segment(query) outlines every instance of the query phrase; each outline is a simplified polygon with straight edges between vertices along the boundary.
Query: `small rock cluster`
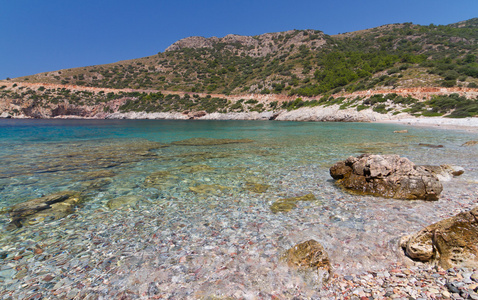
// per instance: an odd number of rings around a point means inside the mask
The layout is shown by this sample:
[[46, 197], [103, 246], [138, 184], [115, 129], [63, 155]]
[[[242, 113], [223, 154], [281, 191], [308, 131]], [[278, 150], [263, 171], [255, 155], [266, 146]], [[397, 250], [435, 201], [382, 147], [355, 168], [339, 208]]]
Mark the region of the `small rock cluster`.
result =
[[330, 284], [324, 287], [324, 292], [321, 296], [322, 299], [413, 299], [419, 300], [432, 299], [478, 299], [478, 270], [465, 268], [451, 268], [447, 270], [441, 268], [427, 267], [423, 265], [420, 267], [416, 266], [408, 267], [396, 264], [392, 269], [365, 273], [352, 276], [348, 275], [341, 277], [336, 276], [331, 280]]

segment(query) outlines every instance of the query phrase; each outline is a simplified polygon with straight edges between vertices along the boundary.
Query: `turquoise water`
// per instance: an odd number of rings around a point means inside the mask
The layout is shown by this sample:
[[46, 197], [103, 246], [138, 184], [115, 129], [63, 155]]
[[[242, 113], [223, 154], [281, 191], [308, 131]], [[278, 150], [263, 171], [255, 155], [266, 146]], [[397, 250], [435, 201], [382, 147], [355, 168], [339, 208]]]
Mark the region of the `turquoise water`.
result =
[[[0, 287], [3, 295], [22, 297], [40, 290], [43, 295], [83, 296], [90, 294], [114, 297], [127, 290], [136, 295], [147, 293], [153, 284], [162, 296], [234, 295], [240, 289], [244, 294], [290, 288], [287, 284], [292, 278], [312, 294], [315, 290], [306, 279], [287, 269], [279, 260], [280, 254], [293, 244], [312, 237], [324, 244], [338, 273], [343, 273], [385, 267], [392, 261], [400, 259], [391, 242], [432, 222], [476, 203], [478, 176], [477, 147], [461, 147], [464, 142], [478, 139], [477, 133], [408, 127], [390, 124], [250, 121], [74, 120], [0, 120], [0, 206], [4, 211], [13, 205], [57, 192], [70, 191], [81, 193], [85, 200], [72, 214], [59, 218], [47, 217], [28, 222], [21, 228], [11, 228], [8, 214], [1, 215], [0, 224], [3, 228], [0, 244], [1, 254]], [[363, 153], [401, 154], [417, 164], [453, 164], [465, 167], [465, 174], [446, 185], [439, 202], [403, 201], [349, 195], [335, 187], [328, 173], [328, 168], [337, 161]], [[278, 199], [311, 194], [316, 200], [298, 202], [296, 208], [288, 212], [273, 213], [269, 207]], [[251, 139], [247, 142], [216, 145], [180, 145], [171, 143], [191, 138]], [[393, 130], [409, 129], [409, 134], [394, 134]], [[49, 273], [55, 278], [47, 283], [41, 280]], [[42, 257], [34, 252], [35, 246], [43, 249]], [[250, 190], [253, 185], [263, 187], [265, 191]], [[427, 147], [420, 144], [444, 145], [440, 148]], [[249, 275], [236, 275], [240, 271]]]

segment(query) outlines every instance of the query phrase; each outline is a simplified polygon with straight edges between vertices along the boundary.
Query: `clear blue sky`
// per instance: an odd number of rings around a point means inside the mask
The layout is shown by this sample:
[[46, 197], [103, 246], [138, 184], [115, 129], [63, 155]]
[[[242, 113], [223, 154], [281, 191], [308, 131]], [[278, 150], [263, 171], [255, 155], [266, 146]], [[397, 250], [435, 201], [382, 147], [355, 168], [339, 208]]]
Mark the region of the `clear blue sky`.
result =
[[278, 0], [243, 0], [239, 1], [227, 0], [134, 0], [2, 0], [0, 7], [0, 79], [11, 78], [62, 69], [108, 63], [147, 56], [162, 52], [172, 43], [187, 36], [221, 37], [229, 34], [252, 35], [296, 29], [316, 29], [328, 34], [336, 34], [369, 28], [392, 23], [410, 22], [422, 25], [444, 25], [478, 17], [478, 0], [338, 0], [296, 0], [292, 1]]

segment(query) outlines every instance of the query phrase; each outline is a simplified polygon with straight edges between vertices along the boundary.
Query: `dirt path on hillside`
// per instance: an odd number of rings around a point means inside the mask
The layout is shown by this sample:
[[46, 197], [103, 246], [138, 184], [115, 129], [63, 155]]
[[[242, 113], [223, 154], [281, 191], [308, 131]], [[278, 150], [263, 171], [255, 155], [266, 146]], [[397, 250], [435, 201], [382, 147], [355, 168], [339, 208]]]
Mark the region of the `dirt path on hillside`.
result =
[[[42, 87], [49, 89], [60, 89], [64, 88], [74, 91], [85, 91], [97, 93], [102, 91], [105, 93], [135, 92], [140, 92], [153, 93], [160, 92], [166, 95], [170, 94], [182, 96], [186, 94], [192, 95], [196, 94], [202, 97], [209, 96], [219, 98], [224, 98], [232, 101], [236, 101], [240, 99], [255, 99], [262, 103], [266, 103], [276, 101], [280, 103], [286, 101], [296, 100], [298, 96], [293, 96], [273, 94], [264, 95], [262, 94], [250, 94], [228, 95], [221, 94], [199, 93], [173, 91], [169, 91], [150, 89], [119, 89], [79, 86], [77, 85], [66, 85], [46, 83], [31, 83], [7, 81], [0, 81], [0, 86], [5, 86], [11, 89], [15, 83], [18, 88], [23, 87], [27, 87], [31, 89], [38, 89]], [[379, 94], [384, 94], [395, 93], [404, 97], [410, 96], [417, 99], [428, 99], [433, 96], [438, 95], [447, 95], [455, 93], [468, 98], [478, 98], [478, 88], [452, 87], [453, 88], [439, 87], [419, 87], [417, 88], [389, 89], [377, 90], [358, 91], [351, 93], [345, 93], [343, 92], [332, 95], [334, 98], [339, 97], [351, 98], [360, 97], [368, 97]], [[304, 101], [318, 99], [322, 96], [316, 96], [314, 97], [301, 97]]]

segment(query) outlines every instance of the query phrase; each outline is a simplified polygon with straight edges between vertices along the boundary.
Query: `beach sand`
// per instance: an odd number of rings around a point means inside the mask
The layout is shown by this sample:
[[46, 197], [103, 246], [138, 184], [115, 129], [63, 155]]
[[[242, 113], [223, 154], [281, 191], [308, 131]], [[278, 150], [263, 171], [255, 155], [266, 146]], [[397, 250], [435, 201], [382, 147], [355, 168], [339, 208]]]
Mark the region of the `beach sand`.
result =
[[412, 126], [429, 127], [444, 129], [459, 130], [463, 130], [469, 132], [478, 132], [478, 118], [462, 118], [458, 119], [442, 117], [407, 117], [409, 118], [389, 119], [383, 119], [375, 121], [375, 123], [390, 123], [408, 125]]

